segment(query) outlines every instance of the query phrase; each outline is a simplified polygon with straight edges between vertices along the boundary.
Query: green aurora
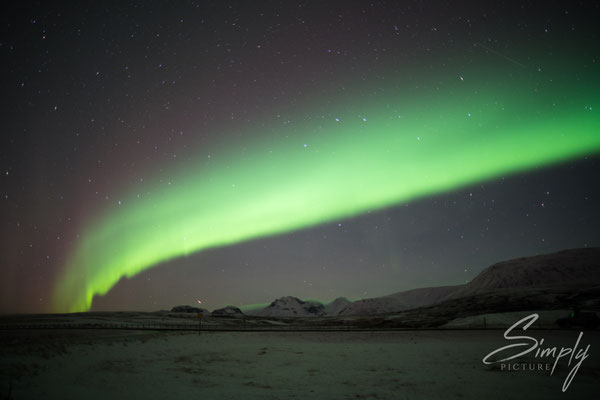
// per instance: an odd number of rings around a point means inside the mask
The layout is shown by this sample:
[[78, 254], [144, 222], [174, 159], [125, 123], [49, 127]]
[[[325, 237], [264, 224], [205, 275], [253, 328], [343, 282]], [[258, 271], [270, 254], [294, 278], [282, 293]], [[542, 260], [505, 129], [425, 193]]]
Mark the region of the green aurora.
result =
[[[492, 83], [476, 79], [471, 84], [456, 78], [457, 84], [429, 88], [425, 94], [415, 89], [386, 97], [383, 101], [349, 101], [325, 113], [313, 113], [296, 123], [248, 133], [243, 136], [253, 138], [211, 150], [210, 162], [204, 156], [171, 172], [171, 184], [157, 183], [134, 188], [120, 197], [122, 204], [111, 208], [84, 227], [55, 285], [53, 307], [56, 312], [89, 311], [94, 295], [104, 295], [123, 277], [131, 277], [160, 263], [206, 249], [292, 231], [391, 206], [417, 198], [452, 190], [486, 180], [595, 153], [600, 150], [600, 119], [596, 111], [600, 90], [596, 87], [569, 88], [554, 84], [541, 87], [514, 78]], [[138, 199], [137, 193], [147, 193]]]

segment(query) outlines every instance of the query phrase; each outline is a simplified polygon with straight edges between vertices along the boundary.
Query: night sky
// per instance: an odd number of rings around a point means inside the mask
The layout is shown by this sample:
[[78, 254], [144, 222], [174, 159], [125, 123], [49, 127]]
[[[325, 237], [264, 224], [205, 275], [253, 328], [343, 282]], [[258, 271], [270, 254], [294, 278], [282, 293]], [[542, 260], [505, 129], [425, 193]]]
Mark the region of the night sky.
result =
[[93, 310], [158, 310], [202, 300], [204, 308], [265, 303], [286, 295], [326, 301], [343, 295], [351, 300], [421, 287], [466, 283], [485, 267], [497, 261], [578, 247], [600, 246], [600, 114], [599, 2], [550, 2], [291, 2], [158, 2], [79, 2], [56, 4], [45, 2], [4, 6], [0, 34], [2, 121], [0, 148], [0, 312], [55, 312]]

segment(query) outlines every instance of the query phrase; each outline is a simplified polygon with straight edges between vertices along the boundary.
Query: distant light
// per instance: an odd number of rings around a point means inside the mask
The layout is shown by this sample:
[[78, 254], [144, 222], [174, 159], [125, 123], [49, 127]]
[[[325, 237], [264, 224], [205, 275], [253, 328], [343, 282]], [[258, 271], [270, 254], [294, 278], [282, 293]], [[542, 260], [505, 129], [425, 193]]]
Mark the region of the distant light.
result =
[[200, 301], [198, 298], [197, 303], [202, 304], [201, 299]]

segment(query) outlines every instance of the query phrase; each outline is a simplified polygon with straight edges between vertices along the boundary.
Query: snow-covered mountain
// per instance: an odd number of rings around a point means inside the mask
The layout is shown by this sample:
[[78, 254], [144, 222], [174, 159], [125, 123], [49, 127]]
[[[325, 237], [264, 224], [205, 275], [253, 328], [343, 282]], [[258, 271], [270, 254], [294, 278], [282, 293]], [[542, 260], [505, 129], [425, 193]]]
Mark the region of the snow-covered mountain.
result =
[[176, 306], [171, 309], [171, 312], [186, 313], [202, 313], [206, 315], [209, 315], [210, 313], [207, 309], [194, 307], [187, 305], [178, 305], [180, 306]]
[[585, 287], [600, 284], [600, 248], [584, 248], [567, 250], [549, 254], [514, 259], [497, 263], [486, 268], [472, 280], [461, 288], [450, 295], [449, 299], [475, 295], [493, 291], [507, 291], [538, 287], [574, 286]]
[[352, 302], [343, 297], [338, 298], [326, 305], [313, 301], [303, 301], [297, 298], [289, 296], [278, 299], [262, 310], [255, 310], [248, 315], [286, 317], [306, 317], [348, 315], [369, 315], [393, 312], [430, 305], [440, 301], [461, 286], [446, 286], [444, 287], [421, 288], [380, 297], [360, 300]]
[[345, 308], [339, 311], [339, 315], [368, 315], [394, 312], [431, 305], [442, 301], [452, 293], [461, 288], [462, 284], [457, 286], [449, 286], [422, 288], [400, 292], [385, 296], [367, 299], [358, 300], [350, 304]]
[[211, 315], [216, 316], [244, 316], [244, 314], [239, 308], [234, 306], [229, 305], [225, 307], [220, 309], [214, 310], [211, 314]]
[[273, 301], [270, 305], [263, 309], [252, 312], [251, 315], [261, 316], [286, 317], [300, 317], [321, 316], [325, 316], [325, 308], [323, 304], [317, 302], [307, 301], [303, 301], [295, 297], [290, 296], [286, 296]]
[[[261, 316], [286, 317], [345, 316], [362, 316], [399, 312], [443, 303], [463, 308], [465, 302], [483, 307], [490, 302], [490, 295], [497, 301], [498, 294], [508, 299], [527, 297], [527, 293], [534, 294], [550, 288], [556, 293], [563, 295], [576, 292], [582, 289], [600, 285], [600, 248], [586, 248], [580, 249], [566, 250], [555, 253], [515, 259], [501, 262], [488, 267], [466, 285], [421, 288], [396, 293], [380, 297], [359, 300], [351, 302], [341, 297], [326, 305], [312, 301], [304, 301], [290, 296], [277, 299], [267, 307], [247, 314]], [[548, 295], [548, 302], [556, 302], [555, 296]], [[508, 309], [515, 308], [506, 303]], [[495, 308], [502, 306], [494, 303]]]
[[333, 315], [339, 315], [340, 312], [351, 304], [351, 301], [350, 301], [344, 297], [338, 297], [333, 301], [325, 305], [324, 312], [325, 310], [326, 315], [330, 316]]

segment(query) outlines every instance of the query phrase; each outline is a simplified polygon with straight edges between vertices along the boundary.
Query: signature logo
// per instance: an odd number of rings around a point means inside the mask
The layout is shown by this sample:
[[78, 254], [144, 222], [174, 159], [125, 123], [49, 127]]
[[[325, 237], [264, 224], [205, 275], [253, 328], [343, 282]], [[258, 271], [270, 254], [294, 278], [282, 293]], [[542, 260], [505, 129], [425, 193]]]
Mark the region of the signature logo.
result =
[[[541, 360], [554, 360], [550, 375], [553, 375], [557, 365], [562, 360], [566, 361], [568, 356], [568, 366], [570, 370], [564, 381], [562, 388], [562, 392], [566, 391], [570, 385], [582, 364], [589, 356], [590, 345], [589, 344], [584, 348], [580, 344], [584, 332], [580, 332], [573, 347], [543, 347], [544, 339], [538, 340], [531, 336], [520, 335], [512, 333], [522, 325], [522, 331], [526, 332], [529, 327], [539, 318], [538, 314], [534, 313], [518, 321], [506, 330], [503, 336], [506, 340], [512, 343], [501, 347], [487, 354], [482, 360], [484, 364], [502, 364], [502, 369], [505, 369], [507, 362], [518, 358], [530, 353], [534, 352], [534, 358]], [[519, 370], [519, 364], [509, 364], [509, 370], [512, 366], [512, 370]]]

